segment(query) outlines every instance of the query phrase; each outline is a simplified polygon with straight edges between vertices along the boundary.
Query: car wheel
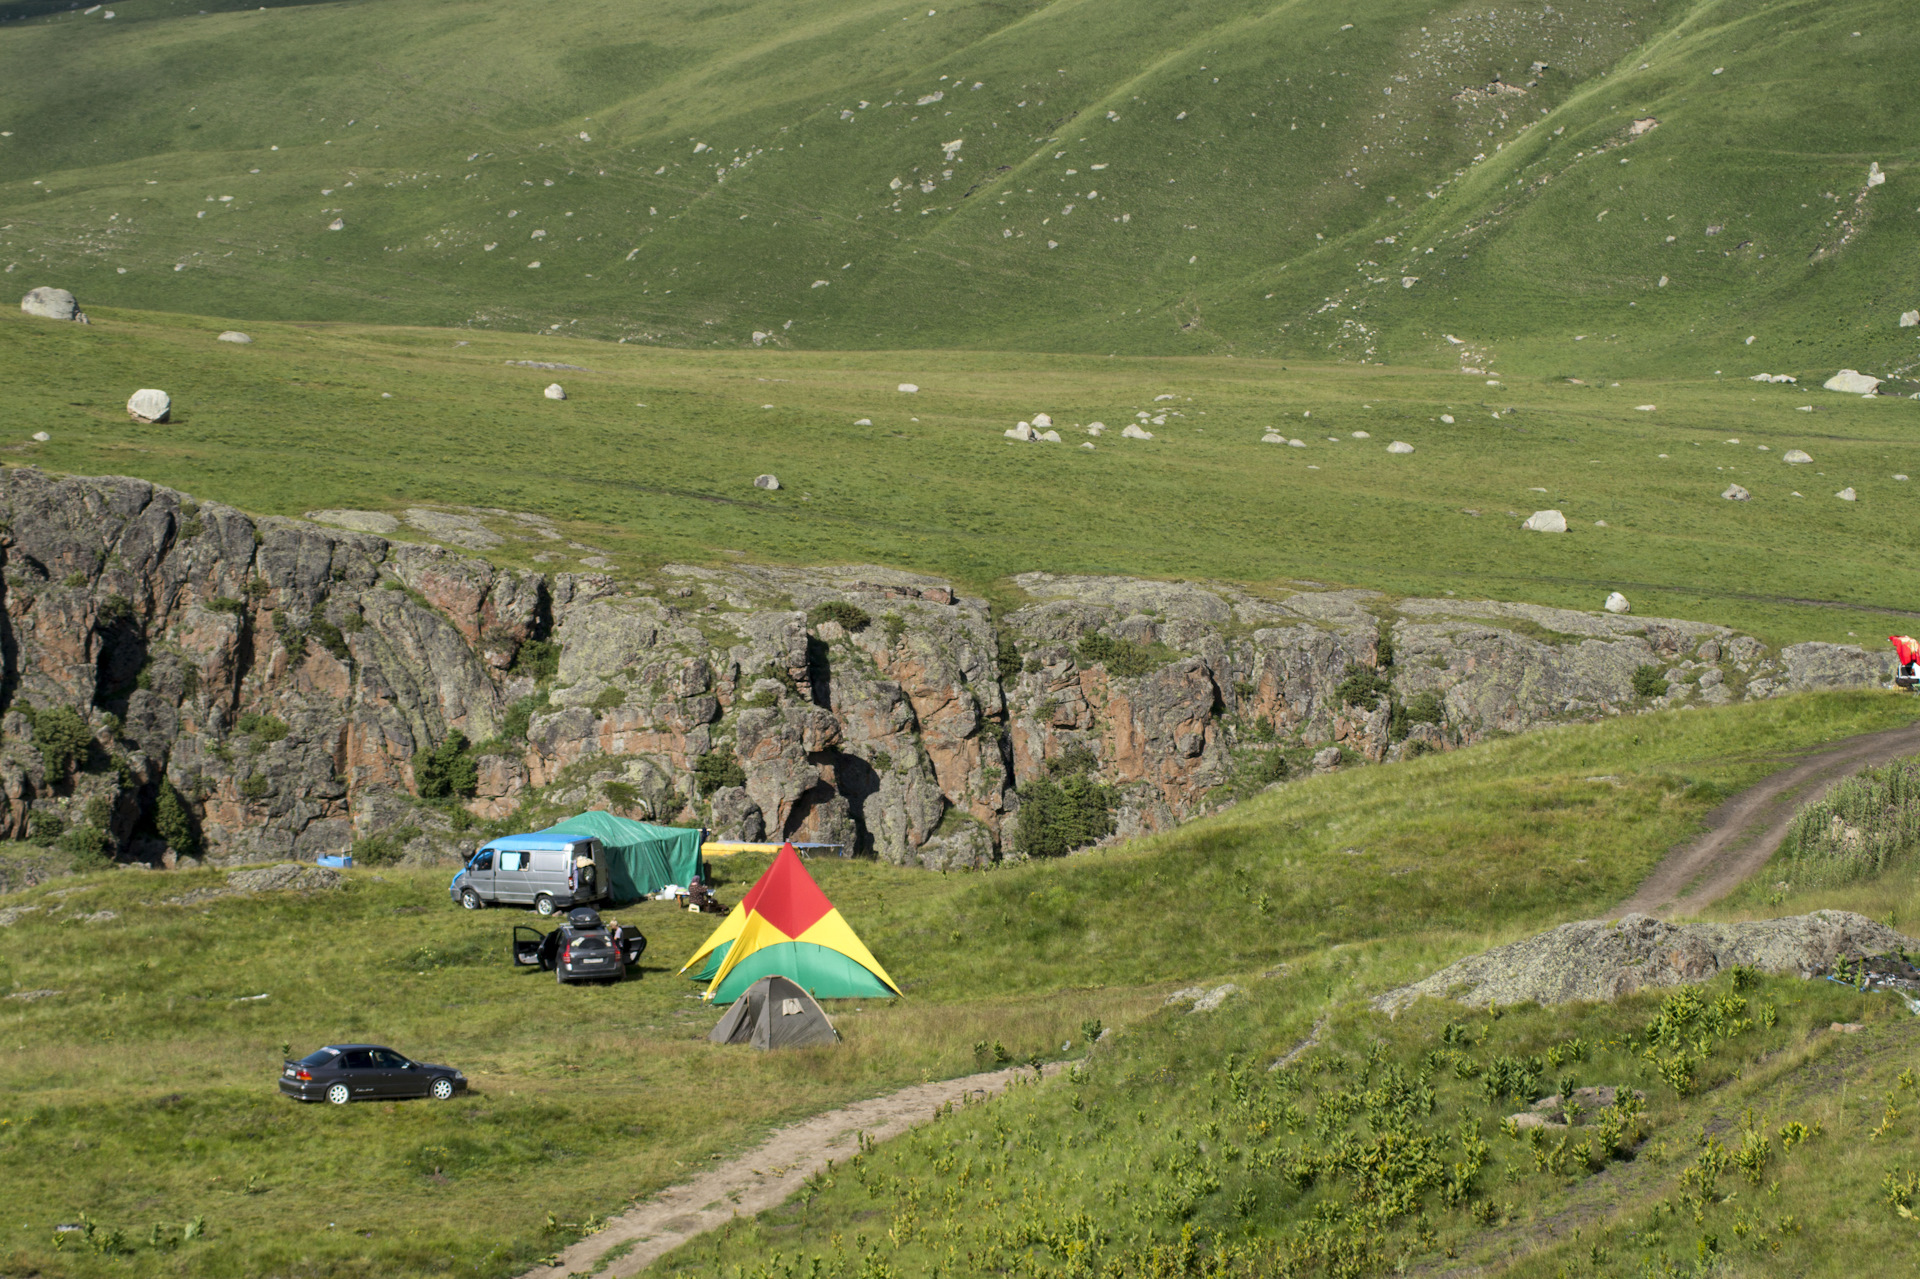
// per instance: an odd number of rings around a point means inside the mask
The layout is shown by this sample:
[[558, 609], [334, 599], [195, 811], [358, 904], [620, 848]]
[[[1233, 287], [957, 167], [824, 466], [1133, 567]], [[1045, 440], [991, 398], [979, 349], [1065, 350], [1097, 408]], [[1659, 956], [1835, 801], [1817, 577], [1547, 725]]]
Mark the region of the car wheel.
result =
[[535, 898], [534, 906], [536, 913], [544, 917], [549, 917], [555, 914], [557, 908], [552, 898], [544, 893]]
[[485, 904], [472, 888], [464, 889], [461, 896], [461, 906], [470, 911], [475, 911], [483, 909]]
[[343, 1083], [336, 1083], [327, 1088], [326, 1099], [331, 1103], [337, 1105], [346, 1104], [350, 1099], [350, 1091], [347, 1085]]
[[442, 1077], [434, 1080], [430, 1089], [432, 1097], [439, 1100], [449, 1100], [453, 1095], [455, 1090], [452, 1080]]

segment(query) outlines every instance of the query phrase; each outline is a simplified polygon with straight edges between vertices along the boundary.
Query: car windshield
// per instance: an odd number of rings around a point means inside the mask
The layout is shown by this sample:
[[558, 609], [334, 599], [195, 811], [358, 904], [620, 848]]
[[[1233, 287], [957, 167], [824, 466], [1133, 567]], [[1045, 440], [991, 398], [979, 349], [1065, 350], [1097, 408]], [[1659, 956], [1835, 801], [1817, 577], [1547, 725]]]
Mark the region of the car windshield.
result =
[[301, 1059], [299, 1064], [306, 1067], [319, 1067], [331, 1064], [341, 1051], [336, 1048], [326, 1047], [318, 1050]]

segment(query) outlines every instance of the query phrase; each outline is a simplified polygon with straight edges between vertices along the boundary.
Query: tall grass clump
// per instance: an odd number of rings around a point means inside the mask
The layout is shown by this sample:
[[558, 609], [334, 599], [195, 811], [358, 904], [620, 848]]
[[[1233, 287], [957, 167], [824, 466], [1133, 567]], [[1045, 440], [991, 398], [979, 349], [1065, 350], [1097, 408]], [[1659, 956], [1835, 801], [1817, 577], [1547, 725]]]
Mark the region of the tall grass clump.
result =
[[1871, 877], [1910, 857], [1920, 843], [1920, 757], [1910, 757], [1863, 773], [1834, 786], [1825, 796], [1804, 806], [1791, 822], [1781, 849], [1794, 883], [1804, 886], [1835, 885]]

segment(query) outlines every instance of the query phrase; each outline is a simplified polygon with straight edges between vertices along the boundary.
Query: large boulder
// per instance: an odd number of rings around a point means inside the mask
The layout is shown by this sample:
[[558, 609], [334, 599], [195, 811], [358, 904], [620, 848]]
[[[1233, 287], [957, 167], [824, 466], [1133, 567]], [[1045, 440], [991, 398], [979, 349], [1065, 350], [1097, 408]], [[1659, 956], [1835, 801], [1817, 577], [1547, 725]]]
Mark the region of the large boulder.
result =
[[1825, 389], [1838, 392], [1865, 395], [1872, 395], [1880, 384], [1881, 379], [1860, 373], [1851, 369], [1842, 369], [1824, 382]]
[[136, 391], [127, 403], [127, 411], [134, 421], [146, 423], [164, 423], [169, 419], [171, 407], [170, 395], [161, 390], [148, 388]]
[[76, 299], [72, 293], [64, 289], [42, 286], [30, 290], [22, 299], [21, 308], [24, 313], [45, 318], [89, 324], [88, 317], [78, 308]]
[[1912, 949], [1917, 943], [1884, 925], [1852, 912], [1824, 910], [1803, 916], [1729, 924], [1672, 924], [1644, 915], [1577, 922], [1461, 960], [1416, 983], [1375, 998], [1374, 1007], [1396, 1013], [1421, 997], [1448, 998], [1470, 1007], [1483, 1008], [1530, 1002], [1544, 1005], [1616, 999], [1640, 990], [1701, 983], [1739, 964], [1769, 973], [1807, 976], [1830, 967], [1838, 956]]
[[1558, 510], [1550, 509], [1534, 512], [1521, 526], [1524, 530], [1551, 533], [1564, 533], [1568, 531], [1568, 525], [1563, 513]]

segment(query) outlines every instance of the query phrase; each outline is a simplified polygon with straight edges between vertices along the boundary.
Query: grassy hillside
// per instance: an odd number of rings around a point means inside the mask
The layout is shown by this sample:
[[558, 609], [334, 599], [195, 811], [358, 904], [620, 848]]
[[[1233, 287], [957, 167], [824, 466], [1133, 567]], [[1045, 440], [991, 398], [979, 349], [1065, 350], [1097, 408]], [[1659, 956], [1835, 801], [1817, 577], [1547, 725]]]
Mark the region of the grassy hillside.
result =
[[134, 0], [88, 13], [11, 0], [0, 8], [0, 247], [10, 282], [66, 284], [94, 305], [265, 318], [348, 319], [550, 330], [687, 346], [746, 346], [755, 330], [792, 347], [1311, 355], [1453, 366], [1464, 342], [1474, 367], [1583, 375], [1903, 368], [1920, 354], [1895, 317], [1920, 302], [1920, 267], [1905, 249], [1920, 221], [1911, 67], [1920, 37], [1896, 0], [1610, 0], [1538, 10], [1390, 0], [1364, 5], [1192, 0], [1169, 10], [1098, 0], [966, 0], [946, 8], [852, 0], [626, 5], [584, 0], [560, 17], [525, 0], [200, 6], [200, 0]]
[[[60, 993], [7, 1003], [0, 1049], [0, 1154], [24, 1211], [0, 1219], [0, 1269], [47, 1275], [510, 1275], [601, 1217], [785, 1119], [906, 1082], [964, 1073], [994, 1056], [1056, 1057], [1093, 1022], [1139, 1025], [1175, 985], [1290, 969], [1212, 1039], [1148, 1028], [1140, 1071], [1115, 1081], [1128, 1115], [1166, 1080], [1223, 1051], [1266, 1052], [1332, 1009], [1347, 1043], [1383, 1027], [1347, 1002], [1552, 917], [1591, 914], [1620, 897], [1657, 852], [1774, 756], [1911, 717], [1904, 699], [1860, 693], [1633, 719], [1492, 744], [1410, 765], [1313, 780], [1135, 849], [971, 875], [936, 876], [868, 863], [815, 860], [820, 883], [908, 991], [906, 1000], [835, 1008], [846, 1042], [838, 1049], [765, 1057], [701, 1042], [714, 1017], [671, 972], [708, 924], [660, 906], [622, 912], [652, 938], [645, 978], [612, 989], [572, 990], [506, 966], [505, 937], [522, 912], [461, 913], [446, 901], [444, 872], [356, 871], [346, 893], [168, 901], [222, 883], [218, 873], [110, 873], [59, 881], [7, 898], [21, 913], [0, 932], [0, 989]], [[467, 1070], [478, 1092], [464, 1102], [297, 1109], [270, 1087], [284, 1052], [362, 1036]], [[124, 1238], [125, 1254], [99, 1253], [50, 1229], [82, 1215]], [[760, 863], [728, 862], [736, 893]], [[1508, 1050], [1537, 1051], [1538, 1019]], [[1153, 1180], [1139, 1164], [1113, 1186]]]
[[[560, 520], [578, 546], [527, 538], [525, 527], [501, 518], [496, 559], [562, 569], [611, 554], [618, 578], [644, 578], [663, 561], [884, 562], [943, 575], [1011, 603], [1007, 575], [1033, 570], [1362, 585], [1391, 593], [1517, 599], [1591, 610], [1622, 589], [1642, 614], [1681, 616], [1748, 629], [1777, 644], [1809, 639], [1870, 643], [1912, 627], [1920, 581], [1906, 543], [1920, 510], [1920, 463], [1909, 447], [1920, 404], [1721, 378], [1487, 379], [1418, 370], [1217, 358], [1176, 360], [960, 353], [662, 352], [580, 340], [353, 326], [251, 324], [252, 346], [215, 342], [226, 321], [100, 311], [90, 327], [0, 314], [0, 459], [84, 474], [133, 474], [256, 512], [295, 515], [325, 506], [394, 509], [438, 503], [531, 511]], [[124, 400], [143, 385], [171, 391], [176, 420], [160, 427], [129, 422]], [[1065, 433], [1061, 445], [1015, 443], [1003, 430], [1046, 409]], [[1573, 527], [1565, 537], [1521, 532], [1520, 519], [1545, 506], [1564, 510]], [[1123, 440], [1118, 428], [1141, 413], [1154, 440]], [[514, 368], [511, 359], [567, 363], [589, 372]], [[1729, 481], [1752, 490], [1750, 503], [1720, 499]], [[539, 389], [558, 378], [571, 398], [551, 403]], [[750, 487], [762, 471], [781, 477], [778, 493]], [[1260, 442], [1269, 429], [1300, 440], [1302, 448]], [[1781, 458], [1798, 447], [1815, 463], [1789, 467]], [[1110, 428], [1097, 440], [1074, 428], [1098, 420]], [[1414, 455], [1386, 454], [1391, 440], [1411, 442]]]

